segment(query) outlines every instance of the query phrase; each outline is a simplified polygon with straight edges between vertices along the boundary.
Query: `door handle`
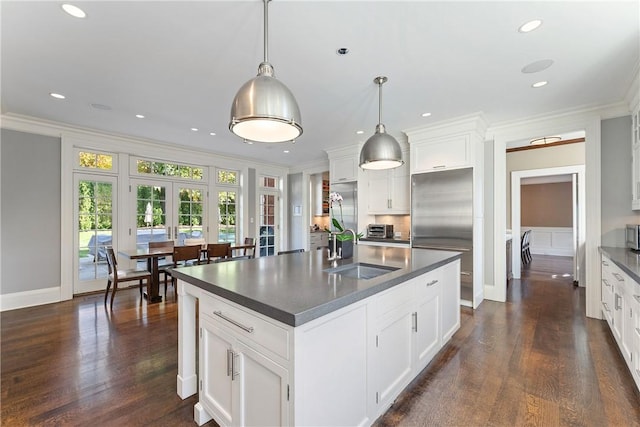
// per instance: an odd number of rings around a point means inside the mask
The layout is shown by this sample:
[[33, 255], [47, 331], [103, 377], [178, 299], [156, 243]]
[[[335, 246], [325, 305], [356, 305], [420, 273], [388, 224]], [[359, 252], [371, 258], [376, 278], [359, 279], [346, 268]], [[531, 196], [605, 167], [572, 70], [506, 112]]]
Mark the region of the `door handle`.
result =
[[178, 227], [176, 226], [174, 226], [174, 240], [177, 240], [178, 238]]

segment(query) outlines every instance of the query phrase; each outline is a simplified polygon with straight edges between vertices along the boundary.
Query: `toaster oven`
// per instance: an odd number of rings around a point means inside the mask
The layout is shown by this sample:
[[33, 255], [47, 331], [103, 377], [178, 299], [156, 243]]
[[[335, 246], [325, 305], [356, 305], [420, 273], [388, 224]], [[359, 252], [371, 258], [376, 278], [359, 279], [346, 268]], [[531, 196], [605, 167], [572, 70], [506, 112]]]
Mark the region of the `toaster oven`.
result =
[[393, 238], [394, 233], [393, 229], [393, 225], [387, 224], [369, 224], [367, 227], [367, 237], [374, 238]]
[[632, 224], [626, 224], [626, 243], [627, 247], [635, 251], [640, 251], [640, 225]]

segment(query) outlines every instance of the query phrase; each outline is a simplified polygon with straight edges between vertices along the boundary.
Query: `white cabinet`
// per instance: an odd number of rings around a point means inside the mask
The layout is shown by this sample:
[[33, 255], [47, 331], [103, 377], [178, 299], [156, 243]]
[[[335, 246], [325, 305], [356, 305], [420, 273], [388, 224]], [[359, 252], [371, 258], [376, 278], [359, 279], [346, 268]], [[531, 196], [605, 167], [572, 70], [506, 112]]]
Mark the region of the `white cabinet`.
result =
[[289, 374], [287, 369], [272, 359], [288, 353], [288, 333], [283, 329], [213, 297], [201, 298], [200, 321], [200, 403], [209, 414], [222, 426], [239, 425], [289, 425]]
[[640, 105], [634, 109], [632, 116], [632, 140], [631, 142], [632, 152], [632, 210], [640, 210]]
[[316, 250], [320, 247], [325, 248], [323, 247], [328, 247], [328, 233], [324, 232], [311, 232], [309, 240], [310, 244], [309, 246], [309, 250]]
[[376, 336], [373, 362], [376, 367], [374, 385], [376, 389], [375, 395], [380, 414], [390, 406], [398, 395], [419, 372], [423, 370], [459, 327], [460, 323], [459, 294], [460, 261], [456, 261], [440, 268], [412, 279], [382, 294], [377, 298], [375, 312], [377, 317]]
[[603, 312], [622, 355], [630, 370], [635, 383], [640, 387], [640, 284], [634, 280], [609, 258], [602, 255], [602, 275], [603, 285], [602, 292]]
[[330, 158], [330, 182], [333, 183], [348, 182], [357, 181], [358, 165], [358, 160], [355, 155], [349, 156]]
[[612, 261], [603, 256], [602, 259], [601, 293], [601, 297], [602, 311], [605, 319], [611, 329], [613, 322], [613, 300], [614, 302], [613, 291], [611, 269]]
[[400, 167], [388, 170], [372, 170], [366, 171], [366, 175], [368, 183], [368, 213], [374, 215], [379, 214], [383, 215], [388, 214], [409, 214], [410, 210], [410, 182], [408, 158], [407, 153], [403, 152], [403, 156], [405, 163]]
[[429, 172], [439, 170], [464, 167], [473, 165], [470, 141], [469, 135], [462, 135], [452, 136], [425, 141], [411, 145], [411, 173]]

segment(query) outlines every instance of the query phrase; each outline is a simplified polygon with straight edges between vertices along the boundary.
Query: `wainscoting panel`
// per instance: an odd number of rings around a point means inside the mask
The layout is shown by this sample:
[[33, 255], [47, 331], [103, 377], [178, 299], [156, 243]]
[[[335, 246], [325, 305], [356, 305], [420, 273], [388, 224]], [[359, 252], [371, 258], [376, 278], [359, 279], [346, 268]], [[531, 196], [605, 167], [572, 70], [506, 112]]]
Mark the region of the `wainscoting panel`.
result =
[[530, 227], [523, 225], [522, 230], [532, 229], [530, 244], [530, 249], [532, 254], [565, 256], [573, 256], [573, 229], [568, 227]]

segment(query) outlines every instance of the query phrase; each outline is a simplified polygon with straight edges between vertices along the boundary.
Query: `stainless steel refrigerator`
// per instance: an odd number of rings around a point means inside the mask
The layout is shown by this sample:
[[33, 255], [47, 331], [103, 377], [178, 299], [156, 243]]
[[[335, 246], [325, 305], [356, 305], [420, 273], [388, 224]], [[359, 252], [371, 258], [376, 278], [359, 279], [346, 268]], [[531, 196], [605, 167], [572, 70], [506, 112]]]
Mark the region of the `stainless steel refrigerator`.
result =
[[343, 220], [345, 228], [349, 228], [357, 232], [357, 182], [350, 182], [348, 183], [335, 183], [330, 185], [330, 191], [339, 193], [343, 197], [342, 206], [342, 219], [339, 206], [333, 206], [333, 212], [329, 212], [331, 216]]
[[450, 250], [462, 252], [461, 267], [461, 300], [473, 303], [473, 169], [469, 168], [459, 169], [411, 175], [411, 239], [413, 248], [421, 248], [443, 250]]

